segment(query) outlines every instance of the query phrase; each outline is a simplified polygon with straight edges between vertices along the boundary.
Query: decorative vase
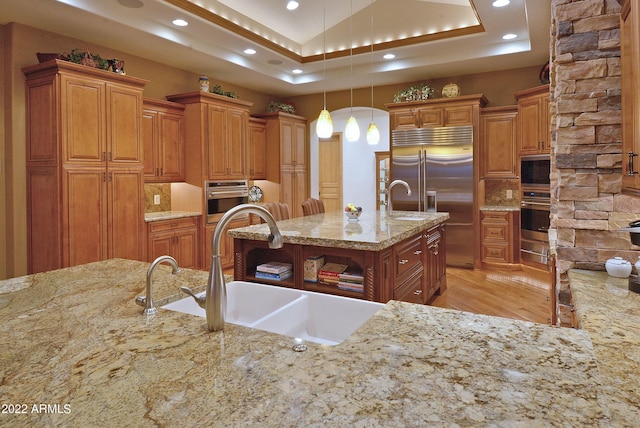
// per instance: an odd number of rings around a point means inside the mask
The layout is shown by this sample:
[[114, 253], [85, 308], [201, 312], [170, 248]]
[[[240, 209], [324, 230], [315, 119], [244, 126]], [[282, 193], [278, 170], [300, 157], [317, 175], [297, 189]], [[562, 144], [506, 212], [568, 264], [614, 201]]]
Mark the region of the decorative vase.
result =
[[200, 76], [199, 79], [199, 85], [200, 91], [205, 92], [209, 92], [209, 80], [207, 76]]
[[607, 272], [610, 276], [620, 278], [628, 278], [631, 273], [632, 267], [630, 262], [619, 257], [615, 257], [606, 261], [605, 266]]

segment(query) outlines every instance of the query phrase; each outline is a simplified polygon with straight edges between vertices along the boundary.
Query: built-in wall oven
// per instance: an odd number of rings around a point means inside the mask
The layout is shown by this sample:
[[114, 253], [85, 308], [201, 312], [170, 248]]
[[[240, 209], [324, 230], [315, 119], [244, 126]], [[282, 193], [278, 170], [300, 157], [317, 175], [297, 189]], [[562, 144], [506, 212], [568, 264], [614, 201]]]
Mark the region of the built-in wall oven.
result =
[[207, 213], [207, 223], [213, 223], [219, 221], [223, 214], [230, 209], [238, 205], [247, 203], [249, 191], [247, 180], [228, 180], [226, 181], [205, 181], [204, 188]]
[[550, 193], [547, 189], [537, 190], [528, 189], [522, 191], [521, 206], [521, 261], [525, 263], [529, 261], [534, 263], [546, 265], [548, 260], [549, 251], [548, 232], [550, 224]]

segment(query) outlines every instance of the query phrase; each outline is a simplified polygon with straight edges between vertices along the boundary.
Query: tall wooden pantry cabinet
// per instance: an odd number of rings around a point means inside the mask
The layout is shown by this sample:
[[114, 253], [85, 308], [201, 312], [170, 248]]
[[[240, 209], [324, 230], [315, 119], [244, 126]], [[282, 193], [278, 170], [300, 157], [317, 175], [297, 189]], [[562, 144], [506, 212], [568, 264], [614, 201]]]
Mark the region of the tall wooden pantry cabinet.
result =
[[28, 271], [32, 273], [76, 265], [115, 257], [142, 260], [144, 256], [144, 223], [142, 126], [143, 90], [146, 80], [58, 60], [53, 60], [22, 69], [26, 79], [26, 111], [27, 133], [26, 159], [27, 175]]

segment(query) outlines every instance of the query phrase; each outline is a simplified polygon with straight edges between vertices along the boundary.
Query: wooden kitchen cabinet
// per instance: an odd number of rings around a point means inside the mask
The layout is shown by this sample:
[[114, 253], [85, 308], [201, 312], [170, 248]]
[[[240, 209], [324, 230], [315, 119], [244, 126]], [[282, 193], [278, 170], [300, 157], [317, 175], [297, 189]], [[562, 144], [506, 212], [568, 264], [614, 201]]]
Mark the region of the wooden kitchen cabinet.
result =
[[265, 180], [267, 175], [266, 172], [266, 120], [252, 117], [249, 120], [249, 134], [247, 151], [248, 169], [248, 178], [252, 180]]
[[517, 99], [518, 111], [518, 149], [519, 155], [549, 154], [551, 141], [550, 127], [549, 94], [549, 84], [536, 87], [515, 93]]
[[437, 294], [441, 294], [445, 291], [447, 286], [446, 275], [446, 261], [445, 224], [441, 224], [428, 230], [424, 237], [424, 243], [426, 247], [426, 260], [425, 264], [427, 271], [426, 277], [425, 292], [427, 293], [425, 303], [429, 301]]
[[179, 182], [185, 180], [184, 141], [185, 130], [184, 125], [184, 105], [161, 100], [145, 98], [143, 104], [143, 118], [144, 168], [145, 182]]
[[640, 0], [625, 0], [622, 2], [620, 31], [621, 45], [622, 91], [622, 150], [623, 162], [622, 187], [623, 193], [640, 197], [640, 88], [637, 84], [640, 80], [640, 26], [638, 16], [640, 5]]
[[279, 202], [288, 204], [291, 217], [298, 217], [303, 215], [301, 205], [308, 197], [308, 190], [307, 143], [306, 139], [307, 129], [307, 118], [280, 112], [260, 114], [256, 117], [266, 120], [266, 174], [267, 180], [280, 183], [280, 197]]
[[169, 101], [185, 105], [184, 117], [185, 123], [185, 178], [187, 182], [196, 186], [202, 187], [205, 180], [231, 180], [247, 178], [247, 166], [246, 145], [249, 122], [249, 110], [253, 103], [206, 92], [201, 91], [167, 96]]
[[442, 98], [424, 101], [416, 101], [384, 104], [389, 109], [391, 130], [451, 126], [473, 125], [477, 124], [478, 112], [478, 108], [486, 105], [487, 101], [483, 95], [471, 95], [452, 98]]
[[[285, 243], [281, 249], [269, 249], [267, 241], [240, 239], [234, 239], [235, 262], [234, 267], [234, 280], [265, 282], [274, 285], [357, 298], [385, 303], [392, 299], [422, 304], [428, 303], [433, 295], [444, 292], [446, 288], [446, 258], [445, 251], [440, 251], [445, 242], [445, 224], [440, 224], [379, 251]], [[350, 272], [362, 273], [364, 281], [364, 291], [360, 292], [339, 289], [338, 287], [304, 280], [304, 262], [307, 258], [323, 254], [326, 262], [346, 264]], [[271, 261], [281, 261], [293, 264], [293, 276], [283, 281], [273, 281], [255, 278], [256, 265]]]
[[517, 136], [517, 106], [506, 106], [502, 107], [485, 108], [480, 111], [480, 178], [518, 179]]
[[182, 218], [156, 221], [147, 223], [148, 247], [148, 254], [147, 261], [151, 262], [161, 255], [169, 255], [175, 258], [181, 268], [197, 269], [201, 266], [198, 258], [199, 250], [199, 217]]
[[506, 265], [511, 265], [516, 266], [519, 262], [519, 211], [489, 211], [483, 210], [481, 213], [481, 243], [482, 251], [481, 258], [483, 265], [489, 266], [494, 265], [498, 265], [502, 267]]
[[22, 69], [26, 77], [27, 143], [27, 182], [28, 270], [32, 273], [61, 268], [115, 257], [139, 260], [144, 258], [143, 196], [142, 109], [142, 96], [145, 80], [58, 60], [53, 60]]

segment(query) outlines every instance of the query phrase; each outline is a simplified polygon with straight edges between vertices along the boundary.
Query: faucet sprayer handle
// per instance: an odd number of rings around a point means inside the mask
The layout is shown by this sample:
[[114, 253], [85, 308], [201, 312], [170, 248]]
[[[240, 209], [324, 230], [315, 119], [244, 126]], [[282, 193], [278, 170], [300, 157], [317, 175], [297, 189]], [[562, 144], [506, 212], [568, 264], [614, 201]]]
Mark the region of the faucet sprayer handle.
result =
[[204, 295], [199, 297], [189, 288], [185, 286], [181, 286], [180, 289], [185, 293], [191, 296], [201, 308], [205, 309], [205, 302], [206, 298]]

